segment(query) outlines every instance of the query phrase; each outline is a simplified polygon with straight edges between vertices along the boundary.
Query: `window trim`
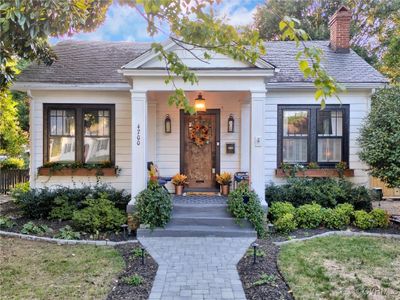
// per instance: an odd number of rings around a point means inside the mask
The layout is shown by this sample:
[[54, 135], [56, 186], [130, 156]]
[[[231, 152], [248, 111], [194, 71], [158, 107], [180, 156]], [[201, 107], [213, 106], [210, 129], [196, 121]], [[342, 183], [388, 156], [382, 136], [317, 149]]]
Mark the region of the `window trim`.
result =
[[83, 156], [84, 135], [83, 120], [83, 114], [85, 110], [96, 109], [100, 110], [102, 109], [106, 109], [110, 111], [110, 156], [111, 164], [115, 165], [115, 104], [66, 104], [48, 103], [44, 103], [43, 106], [43, 162], [45, 163], [49, 162], [49, 158], [50, 120], [49, 111], [52, 109], [73, 109], [75, 112], [75, 162], [84, 163]]
[[[278, 105], [277, 114], [277, 168], [280, 168], [283, 161], [283, 110], [306, 110], [309, 112], [308, 125], [307, 150], [307, 162], [298, 164], [307, 165], [311, 162], [317, 162], [320, 167], [324, 168], [334, 168], [337, 162], [318, 162], [318, 139], [317, 128], [318, 130], [317, 117], [317, 113], [320, 108], [320, 104], [313, 104], [307, 105], [299, 104], [284, 104]], [[350, 109], [350, 104], [332, 104], [330, 105], [326, 105], [326, 110], [342, 110], [343, 114], [343, 123], [342, 146], [342, 161], [349, 163], [349, 131]]]

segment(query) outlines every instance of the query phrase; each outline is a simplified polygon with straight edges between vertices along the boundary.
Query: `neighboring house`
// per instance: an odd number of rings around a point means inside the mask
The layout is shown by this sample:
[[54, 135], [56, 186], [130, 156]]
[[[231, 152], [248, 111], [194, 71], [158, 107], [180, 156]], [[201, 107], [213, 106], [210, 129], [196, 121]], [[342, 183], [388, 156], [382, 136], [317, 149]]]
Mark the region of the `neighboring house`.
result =
[[[28, 92], [31, 98], [30, 120], [31, 124], [31, 187], [40, 187], [58, 184], [69, 185], [96, 182], [96, 176], [38, 176], [38, 168], [48, 161], [89, 162], [110, 161], [121, 169], [119, 176], [103, 177], [102, 181], [131, 192], [135, 195], [145, 188], [148, 179], [146, 162], [153, 161], [163, 176], [171, 176], [181, 171], [189, 176], [189, 190], [212, 190], [216, 189], [215, 174], [224, 171], [232, 172], [246, 171], [250, 174], [252, 186], [265, 204], [264, 188], [268, 182], [284, 182], [276, 173], [282, 162], [295, 163], [317, 162], [321, 167], [334, 168], [337, 162], [345, 161], [354, 174], [348, 179], [355, 183], [367, 185], [369, 180], [365, 165], [359, 160], [357, 139], [362, 121], [370, 109], [370, 100], [375, 88], [383, 87], [387, 80], [349, 48], [350, 11], [343, 7], [330, 19], [331, 41], [313, 41], [305, 44], [321, 47], [325, 53], [324, 65], [329, 73], [346, 86], [347, 92], [340, 94], [340, 103], [336, 98], [328, 99], [326, 109], [322, 111], [314, 98], [313, 81], [304, 79], [298, 68], [295, 56], [298, 50], [293, 42], [266, 42], [267, 54], [259, 58], [253, 66], [218, 54], [214, 55], [208, 64], [201, 62], [185, 50], [172, 43], [166, 43], [166, 49], [176, 52], [199, 77], [199, 85], [189, 85], [177, 79], [177, 86], [183, 88], [192, 103], [201, 94], [205, 101], [206, 111], [192, 117], [167, 104], [167, 99], [175, 87], [164, 82], [166, 74], [165, 65], [151, 50], [149, 43], [68, 41], [59, 43], [53, 47], [59, 58], [51, 67], [33, 64], [22, 73], [14, 88]], [[171, 120], [171, 130], [166, 129], [166, 120]], [[201, 49], [195, 49], [195, 53], [201, 53]]]

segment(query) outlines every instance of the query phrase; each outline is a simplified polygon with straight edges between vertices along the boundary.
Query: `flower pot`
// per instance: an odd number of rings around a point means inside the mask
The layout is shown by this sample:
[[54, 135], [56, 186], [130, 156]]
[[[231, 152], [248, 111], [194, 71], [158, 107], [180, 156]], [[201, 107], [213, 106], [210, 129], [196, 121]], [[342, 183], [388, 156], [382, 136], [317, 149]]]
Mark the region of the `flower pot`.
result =
[[182, 185], [176, 185], [175, 188], [175, 194], [179, 196], [183, 194], [183, 190], [184, 186]]
[[227, 196], [229, 193], [229, 185], [222, 185], [221, 188], [221, 193], [223, 196]]

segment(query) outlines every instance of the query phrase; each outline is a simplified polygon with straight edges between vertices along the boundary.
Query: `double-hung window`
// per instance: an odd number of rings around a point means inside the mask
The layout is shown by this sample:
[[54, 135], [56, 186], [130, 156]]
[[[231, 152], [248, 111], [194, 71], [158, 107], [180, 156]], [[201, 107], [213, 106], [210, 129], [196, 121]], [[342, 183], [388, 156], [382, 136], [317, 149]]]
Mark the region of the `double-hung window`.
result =
[[109, 162], [114, 163], [115, 143], [114, 105], [95, 105], [65, 104], [61, 105], [53, 104], [44, 104], [44, 162], [58, 162], [69, 163], [76, 162], [90, 164]]
[[307, 164], [311, 162], [315, 162], [322, 167], [334, 167], [338, 162], [343, 161], [348, 162], [348, 145], [349, 133], [348, 129], [349, 119], [349, 105], [327, 105], [322, 111], [320, 105], [278, 105], [278, 168], [282, 163], [297, 164]]

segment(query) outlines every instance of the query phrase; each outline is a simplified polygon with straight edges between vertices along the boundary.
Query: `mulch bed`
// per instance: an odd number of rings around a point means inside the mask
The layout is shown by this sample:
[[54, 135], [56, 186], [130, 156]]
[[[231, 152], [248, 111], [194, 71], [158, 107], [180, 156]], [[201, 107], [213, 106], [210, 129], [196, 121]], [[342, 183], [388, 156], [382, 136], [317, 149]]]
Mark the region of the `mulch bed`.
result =
[[[67, 225], [72, 226], [72, 221], [63, 221], [43, 219], [30, 219], [26, 217], [22, 216], [21, 210], [16, 206], [14, 202], [10, 201], [9, 202], [1, 203], [0, 206], [0, 216], [5, 216], [10, 217], [15, 224], [15, 226], [8, 228], [0, 228], [0, 230], [18, 233], [20, 233], [24, 225], [30, 221], [31, 221], [36, 225], [45, 225], [52, 229], [53, 231], [42, 234], [41, 236], [51, 238], [58, 234], [59, 230]], [[125, 238], [122, 231], [117, 233], [113, 232], [100, 233], [99, 235], [94, 235], [86, 233], [80, 232], [80, 240], [106, 240], [118, 242], [119, 241], [123, 241], [127, 239], [136, 239], [136, 232], [133, 232]]]
[[[134, 257], [132, 254], [135, 248], [143, 248], [139, 243], [136, 244], [120, 245], [116, 247], [124, 259], [126, 266], [125, 270], [120, 274], [106, 300], [117, 299], [136, 299], [134, 300], [148, 299], [156, 274], [158, 266], [154, 259], [146, 252], [145, 253], [144, 265], [142, 265], [142, 257]], [[141, 285], [134, 286], [124, 283], [123, 279], [136, 274], [139, 275], [143, 278]]]
[[[279, 247], [275, 246], [270, 239], [260, 239], [256, 241], [259, 245], [259, 249], [265, 252], [266, 255], [262, 257], [257, 257], [257, 263], [253, 264], [253, 255], [245, 255], [238, 263], [237, 267], [247, 299], [254, 299], [265, 300], [269, 299], [273, 300], [280, 299], [294, 299], [287, 284], [280, 273], [277, 264], [277, 260], [279, 249]], [[266, 274], [272, 279], [268, 282], [261, 285], [255, 285], [254, 283], [259, 280], [262, 274]]]

